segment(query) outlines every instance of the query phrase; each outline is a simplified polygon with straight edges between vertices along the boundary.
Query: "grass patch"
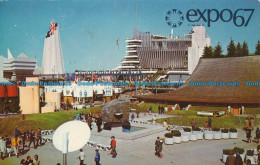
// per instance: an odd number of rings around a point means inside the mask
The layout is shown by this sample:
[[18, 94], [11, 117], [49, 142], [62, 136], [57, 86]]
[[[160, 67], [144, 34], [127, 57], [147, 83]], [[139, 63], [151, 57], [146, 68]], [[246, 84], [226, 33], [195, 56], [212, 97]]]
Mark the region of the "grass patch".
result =
[[260, 108], [245, 108], [245, 113], [248, 114], [254, 115], [259, 114], [260, 114]]
[[[245, 125], [245, 117], [240, 117], [240, 119], [236, 116], [231, 116], [225, 115], [227, 116], [217, 117], [212, 117], [212, 128], [216, 127], [221, 128], [243, 128]], [[185, 116], [181, 117], [175, 117], [167, 118], [157, 119], [157, 122], [162, 123], [163, 123], [164, 120], [167, 120], [167, 123], [173, 125], [191, 126], [191, 120], [194, 119], [195, 119], [196, 123], [196, 127], [204, 127], [204, 123], [209, 119], [207, 117], [191, 116]], [[260, 119], [258, 118], [256, 119], [255, 120], [255, 125], [258, 126], [260, 125]]]
[[58, 112], [47, 113], [39, 114], [31, 114], [25, 115], [25, 120], [22, 120], [22, 115], [12, 116], [7, 117], [2, 119], [0, 119], [0, 135], [4, 135], [7, 134], [10, 136], [14, 136], [14, 131], [16, 127], [21, 131], [22, 131], [41, 128], [42, 129], [55, 129], [67, 121], [69, 121], [75, 119], [75, 115], [78, 113], [87, 113], [91, 112], [93, 113], [97, 113], [101, 112], [102, 106], [98, 106], [96, 107], [91, 107], [86, 109], [74, 110]]
[[193, 106], [189, 109], [192, 111], [228, 111], [228, 108], [226, 107], [221, 107], [207, 106]]

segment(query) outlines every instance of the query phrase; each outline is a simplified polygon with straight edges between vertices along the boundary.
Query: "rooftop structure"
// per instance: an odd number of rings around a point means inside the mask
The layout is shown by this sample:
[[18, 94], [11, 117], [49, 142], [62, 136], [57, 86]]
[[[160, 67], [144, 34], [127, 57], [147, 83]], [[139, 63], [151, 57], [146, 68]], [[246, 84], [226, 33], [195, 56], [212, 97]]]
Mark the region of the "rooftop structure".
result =
[[[258, 77], [260, 77], [260, 56], [248, 56], [244, 57], [217, 58], [207, 59], [200, 59], [200, 61], [190, 78], [185, 82], [184, 86], [183, 86], [172, 92], [150, 96], [136, 96], [141, 99], [159, 101], [164, 101], [180, 103], [182, 102], [191, 103], [212, 103], [245, 104], [260, 104], [260, 90], [259, 85], [260, 83]], [[224, 85], [203, 85], [202, 82], [206, 83], [211, 82], [209, 81], [219, 83], [231, 83], [233, 84], [228, 86]], [[201, 85], [193, 85], [192, 86], [193, 82], [200, 82]], [[250, 85], [247, 84], [251, 81]]]
[[61, 46], [59, 28], [58, 23], [52, 22], [51, 24], [50, 31], [48, 31], [46, 36], [45, 38], [43, 55], [42, 66], [42, 74], [63, 74], [65, 73], [63, 59], [62, 50]]
[[4, 78], [6, 78], [12, 80], [12, 81], [19, 80], [25, 77], [25, 75], [32, 75], [36, 68], [36, 59], [32, 59], [27, 57], [24, 53], [21, 53], [18, 57], [14, 58], [9, 49], [8, 50], [8, 58], [2, 57], [2, 67]]
[[163, 36], [150, 34], [149, 32], [143, 33], [134, 30], [133, 38], [125, 40], [127, 44], [126, 49], [127, 54], [120, 64], [117, 69], [122, 70], [142, 70], [149, 69], [160, 70], [169, 69], [169, 71], [175, 71], [182, 70], [186, 71], [190, 74], [192, 73], [198, 63], [200, 57], [202, 56], [203, 50], [206, 45], [210, 46], [210, 39], [206, 34], [204, 26], [197, 26], [193, 28], [190, 34], [185, 35], [185, 38], [170, 38]]

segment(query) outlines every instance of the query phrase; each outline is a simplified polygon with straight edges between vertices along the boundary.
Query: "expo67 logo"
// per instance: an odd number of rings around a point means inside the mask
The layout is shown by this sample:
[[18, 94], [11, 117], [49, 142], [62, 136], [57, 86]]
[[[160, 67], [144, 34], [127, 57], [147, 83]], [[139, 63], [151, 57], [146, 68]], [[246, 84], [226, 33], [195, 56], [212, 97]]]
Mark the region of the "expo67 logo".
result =
[[167, 24], [173, 28], [179, 27], [183, 22], [184, 20], [184, 16], [182, 12], [180, 10], [176, 9], [171, 9], [173, 10], [169, 10], [166, 14], [165, 19]]
[[247, 27], [253, 14], [255, 9], [244, 9], [240, 8], [233, 11], [229, 9], [224, 9], [220, 10], [214, 9], [191, 9], [184, 13], [181, 11], [177, 9], [172, 9], [167, 11], [166, 13], [165, 20], [168, 25], [173, 28], [174, 28], [178, 27], [182, 25], [184, 21], [184, 17], [188, 22], [190, 26], [193, 26], [200, 25], [204, 23], [209, 27], [214, 23], [219, 21], [224, 23], [231, 22], [237, 27], [243, 27], [241, 26]]

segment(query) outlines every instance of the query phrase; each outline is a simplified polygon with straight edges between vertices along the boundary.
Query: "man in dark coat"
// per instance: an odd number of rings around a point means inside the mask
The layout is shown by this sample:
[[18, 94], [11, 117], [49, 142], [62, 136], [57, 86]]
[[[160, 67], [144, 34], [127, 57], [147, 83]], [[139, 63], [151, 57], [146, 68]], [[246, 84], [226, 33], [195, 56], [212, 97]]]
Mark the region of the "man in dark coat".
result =
[[97, 122], [98, 132], [102, 132], [101, 131], [102, 120], [99, 116], [96, 121]]
[[233, 156], [233, 152], [230, 152], [230, 155], [227, 157], [225, 165], [234, 165], [235, 163], [235, 157]]
[[155, 142], [155, 155], [158, 156], [159, 156], [159, 152], [158, 151], [160, 141], [159, 138], [161, 137], [157, 137], [157, 138]]
[[239, 153], [236, 153], [235, 161], [235, 165], [243, 165], [243, 162], [241, 157]]

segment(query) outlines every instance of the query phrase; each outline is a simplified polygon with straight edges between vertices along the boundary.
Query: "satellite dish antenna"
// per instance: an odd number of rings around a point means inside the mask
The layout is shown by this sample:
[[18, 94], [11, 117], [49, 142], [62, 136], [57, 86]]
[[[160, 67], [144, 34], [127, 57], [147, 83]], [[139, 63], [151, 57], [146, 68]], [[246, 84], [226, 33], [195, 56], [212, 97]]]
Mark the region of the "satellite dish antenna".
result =
[[66, 154], [69, 152], [73, 152], [80, 149], [81, 148], [87, 143], [90, 137], [90, 133], [91, 134], [89, 126], [85, 123], [80, 121], [69, 121], [59, 126], [56, 130], [53, 136], [53, 144], [55, 147], [57, 149], [63, 153], [63, 165], [67, 165], [67, 158]]

